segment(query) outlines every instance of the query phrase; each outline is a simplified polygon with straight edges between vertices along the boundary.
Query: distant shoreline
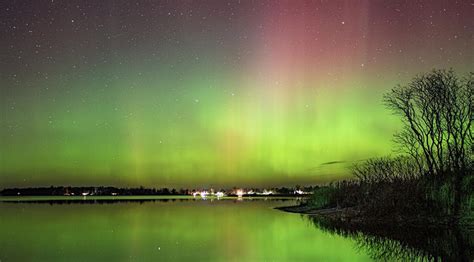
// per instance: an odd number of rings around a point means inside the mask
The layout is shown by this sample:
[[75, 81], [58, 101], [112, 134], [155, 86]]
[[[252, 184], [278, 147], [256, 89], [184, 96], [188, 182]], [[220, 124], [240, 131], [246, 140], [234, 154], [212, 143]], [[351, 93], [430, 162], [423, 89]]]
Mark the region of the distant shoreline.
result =
[[114, 197], [119, 196], [188, 196], [209, 198], [210, 197], [216, 197], [220, 198], [226, 196], [244, 197], [247, 196], [255, 197], [278, 196], [298, 196], [302, 197], [310, 194], [314, 191], [315, 187], [311, 186], [302, 187], [298, 186], [293, 187], [267, 188], [223, 188], [217, 189], [211, 188], [179, 188], [181, 189], [163, 187], [159, 188], [147, 188], [142, 186], [138, 187], [130, 187], [98, 186], [52, 186], [48, 187], [11, 188], [0, 189], [0, 196], [20, 197], [27, 196], [62, 196], [66, 197], [75, 196], [110, 196]]
[[302, 196], [288, 195], [273, 195], [269, 196], [255, 195], [245, 195], [241, 197], [233, 196], [227, 196], [221, 197], [211, 196], [203, 198], [199, 196], [195, 197], [187, 195], [129, 195], [123, 196], [120, 196], [0, 196], [0, 202], [11, 203], [18, 203], [61, 202], [92, 202], [96, 201], [105, 202], [135, 202], [133, 201], [142, 202], [148, 201], [185, 200], [241, 200], [264, 199], [278, 199], [287, 200], [300, 199]]

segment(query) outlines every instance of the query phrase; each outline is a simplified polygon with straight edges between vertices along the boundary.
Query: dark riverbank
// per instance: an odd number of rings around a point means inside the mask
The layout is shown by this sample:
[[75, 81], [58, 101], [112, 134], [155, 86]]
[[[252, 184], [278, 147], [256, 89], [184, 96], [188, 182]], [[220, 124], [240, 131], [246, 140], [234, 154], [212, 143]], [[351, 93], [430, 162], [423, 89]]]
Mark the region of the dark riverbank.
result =
[[[403, 216], [405, 217], [387, 215], [382, 217], [366, 217], [361, 215], [356, 208], [315, 208], [309, 205], [302, 204], [302, 205], [278, 207], [276, 209], [287, 212], [294, 213], [304, 214], [316, 219], [322, 219], [328, 222], [347, 224], [349, 226], [357, 226], [364, 227], [368, 225], [380, 225], [380, 226], [396, 224], [400, 226], [429, 227], [444, 227], [448, 228], [453, 226], [452, 222], [449, 216], [443, 217], [432, 217], [422, 216], [415, 214], [411, 216]], [[456, 225], [466, 228], [474, 229], [474, 222], [463, 220], [463, 223]]]
[[306, 205], [296, 205], [298, 206], [294, 206], [276, 207], [275, 209], [281, 210], [286, 212], [295, 213], [318, 216], [327, 216], [325, 217], [337, 216], [342, 215], [345, 211], [342, 209], [332, 208], [320, 209], [316, 209], [310, 206]]

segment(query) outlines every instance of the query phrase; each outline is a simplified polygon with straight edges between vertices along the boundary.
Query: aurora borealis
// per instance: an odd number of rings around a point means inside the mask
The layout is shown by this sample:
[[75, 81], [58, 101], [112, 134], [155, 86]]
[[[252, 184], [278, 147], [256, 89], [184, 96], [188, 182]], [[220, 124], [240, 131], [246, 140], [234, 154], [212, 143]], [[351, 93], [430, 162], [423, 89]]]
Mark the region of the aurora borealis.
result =
[[251, 186], [312, 184], [348, 176], [346, 166], [355, 161], [392, 153], [392, 135], [399, 127], [399, 122], [381, 105], [382, 94], [395, 85], [406, 83], [416, 74], [436, 68], [452, 68], [462, 75], [474, 66], [473, 5], [470, 1], [182, 1], [7, 1], [0, 3], [1, 28], [0, 129], [0, 187], [56, 185], [135, 185], [180, 187], [191, 186]]

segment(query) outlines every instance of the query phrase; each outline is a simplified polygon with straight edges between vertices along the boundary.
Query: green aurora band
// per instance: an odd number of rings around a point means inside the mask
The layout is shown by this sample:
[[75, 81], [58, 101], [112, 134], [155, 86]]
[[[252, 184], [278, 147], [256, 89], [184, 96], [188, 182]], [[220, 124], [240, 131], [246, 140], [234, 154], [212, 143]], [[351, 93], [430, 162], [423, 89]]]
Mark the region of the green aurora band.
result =
[[[259, 7], [254, 12], [250, 2], [235, 9], [236, 19], [231, 21], [202, 7], [193, 13], [200, 13], [176, 24], [179, 17], [162, 15], [141, 32], [138, 28], [141, 17], [133, 13], [127, 18], [115, 17], [107, 25], [106, 18], [94, 18], [95, 24], [102, 21], [109, 38], [85, 30], [87, 19], [74, 18], [73, 25], [61, 15], [56, 18], [62, 21], [40, 35], [33, 32], [28, 41], [28, 27], [1, 45], [10, 52], [2, 62], [0, 138], [0, 187], [51, 185], [91, 185], [195, 187], [270, 186], [320, 183], [349, 176], [348, 166], [357, 161], [394, 152], [391, 137], [399, 128], [399, 121], [385, 109], [382, 103], [382, 94], [397, 84], [407, 83], [415, 74], [436, 68], [453, 68], [461, 74], [473, 68], [472, 21], [460, 17], [452, 23], [452, 16], [434, 16], [437, 29], [427, 29], [421, 20], [415, 20], [411, 27], [384, 23], [384, 17], [366, 11], [384, 7], [374, 3], [356, 6], [362, 12], [348, 12], [355, 8], [349, 0], [342, 8], [330, 7], [337, 15], [327, 14], [323, 7], [318, 14], [299, 17], [302, 2]], [[127, 31], [114, 34], [113, 29], [124, 23], [131, 25]], [[58, 28], [72, 26], [76, 31], [53, 34]], [[22, 61], [16, 61], [19, 49], [24, 50]], [[44, 62], [47, 56], [55, 56], [55, 63]], [[177, 12], [193, 8], [188, 6], [173, 9]], [[155, 14], [141, 6], [148, 17]], [[284, 8], [291, 10], [290, 14], [281, 14]], [[311, 30], [300, 30], [302, 25], [308, 26]], [[419, 33], [434, 30], [437, 34]], [[36, 24], [44, 27], [42, 18]], [[165, 29], [174, 26], [178, 28], [173, 31]], [[25, 42], [19, 42], [20, 35]]]

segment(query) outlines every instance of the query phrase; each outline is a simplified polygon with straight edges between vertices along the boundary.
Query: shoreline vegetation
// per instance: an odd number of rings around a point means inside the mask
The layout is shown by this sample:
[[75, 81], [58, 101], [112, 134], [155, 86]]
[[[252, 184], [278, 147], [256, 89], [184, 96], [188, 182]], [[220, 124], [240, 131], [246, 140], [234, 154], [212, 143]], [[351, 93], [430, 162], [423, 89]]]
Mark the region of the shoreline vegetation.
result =
[[278, 207], [277, 209], [288, 212], [308, 215], [314, 218], [327, 219], [338, 223], [343, 222], [350, 226], [382, 225], [390, 225], [394, 224], [407, 226], [446, 227], [460, 226], [474, 229], [474, 177], [472, 171], [462, 180], [463, 197], [459, 213], [453, 213], [453, 182], [448, 180], [443, 182], [434, 182], [429, 179], [416, 179], [408, 181], [366, 183], [356, 180], [335, 182], [315, 189], [314, 193], [304, 200], [298, 205], [294, 206]]

